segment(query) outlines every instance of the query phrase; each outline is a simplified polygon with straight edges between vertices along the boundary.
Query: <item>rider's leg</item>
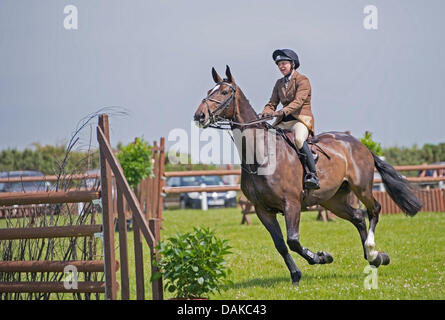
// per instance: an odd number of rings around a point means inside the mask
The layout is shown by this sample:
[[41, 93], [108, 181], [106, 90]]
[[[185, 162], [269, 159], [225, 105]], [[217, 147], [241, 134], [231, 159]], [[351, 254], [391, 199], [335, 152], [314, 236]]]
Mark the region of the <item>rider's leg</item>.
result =
[[297, 145], [298, 149], [300, 149], [302, 148], [304, 143], [307, 139], [309, 134], [309, 131], [305, 125], [301, 122], [297, 121], [292, 127], [292, 129], [294, 133], [296, 145]]
[[315, 162], [311, 151], [306, 141], [308, 137], [309, 132], [306, 126], [302, 122], [297, 122], [293, 127], [295, 137], [295, 141], [298, 149], [306, 155], [306, 163], [310, 171], [305, 177], [305, 187], [309, 189], [320, 189], [319, 182], [316, 171]]

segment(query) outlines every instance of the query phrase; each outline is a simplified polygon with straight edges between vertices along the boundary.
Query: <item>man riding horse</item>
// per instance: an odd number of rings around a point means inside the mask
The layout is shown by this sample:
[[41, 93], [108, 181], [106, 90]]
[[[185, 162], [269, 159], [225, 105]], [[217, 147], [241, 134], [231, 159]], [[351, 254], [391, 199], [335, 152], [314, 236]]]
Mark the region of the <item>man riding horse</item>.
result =
[[[319, 189], [320, 187], [314, 160], [313, 155], [306, 141], [310, 131], [314, 136], [314, 120], [311, 108], [311, 86], [308, 78], [304, 75], [296, 71], [300, 65], [298, 55], [293, 51], [289, 49], [280, 49], [274, 51], [272, 56], [280, 71], [284, 77], [277, 80], [272, 93], [270, 100], [266, 105], [261, 113], [261, 117], [273, 116], [277, 118], [273, 125], [283, 129], [292, 130], [294, 134], [296, 146], [305, 156], [307, 166], [310, 172], [305, 175], [304, 182], [305, 189]], [[275, 110], [280, 102], [284, 107], [278, 111]]]

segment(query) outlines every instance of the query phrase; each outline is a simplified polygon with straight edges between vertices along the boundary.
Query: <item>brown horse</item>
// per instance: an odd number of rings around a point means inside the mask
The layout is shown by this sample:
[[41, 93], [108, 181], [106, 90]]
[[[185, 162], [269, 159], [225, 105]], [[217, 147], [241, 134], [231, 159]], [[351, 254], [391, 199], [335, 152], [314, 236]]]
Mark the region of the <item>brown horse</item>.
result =
[[[221, 122], [230, 125], [232, 132], [239, 131], [244, 135], [247, 130], [254, 131], [252, 136], [242, 146], [237, 145], [242, 165], [241, 188], [246, 197], [254, 204], [257, 215], [271, 235], [276, 248], [283, 258], [290, 272], [293, 284], [298, 284], [302, 274], [289, 253], [276, 217], [277, 212], [284, 214], [287, 232], [287, 243], [290, 249], [298, 253], [311, 264], [324, 264], [334, 261], [329, 253], [322, 251], [315, 253], [301, 245], [299, 233], [300, 213], [307, 207], [318, 204], [331, 211], [340, 217], [349, 221], [358, 229], [364, 252], [364, 257], [375, 267], [389, 264], [390, 259], [386, 253], [376, 251], [374, 236], [379, 217], [381, 206], [374, 198], [372, 192], [374, 168], [378, 170], [388, 193], [398, 206], [408, 215], [413, 216], [419, 211], [422, 205], [412, 192], [406, 180], [397, 173], [394, 168], [370, 152], [366, 146], [350, 135], [338, 132], [328, 132], [317, 135], [312, 139], [325, 153], [318, 154], [317, 173], [320, 180], [320, 190], [303, 190], [303, 167], [296, 151], [281, 134], [274, 134], [273, 144], [267, 138], [261, 138], [260, 132], [277, 133], [271, 126], [260, 119], [241, 90], [236, 84], [227, 65], [226, 72], [226, 79], [222, 79], [212, 67], [212, 75], [217, 85], [208, 92], [208, 96], [202, 101], [194, 115], [194, 119], [200, 127], [220, 127]], [[366, 210], [352, 207], [348, 199], [352, 191], [364, 205]], [[246, 150], [255, 146], [261, 150], [251, 163], [246, 162]], [[270, 174], [258, 174], [259, 170], [272, 163], [274, 153], [276, 155], [275, 170]], [[366, 230], [366, 213], [370, 221], [369, 230]], [[260, 159], [262, 154], [268, 155]]]

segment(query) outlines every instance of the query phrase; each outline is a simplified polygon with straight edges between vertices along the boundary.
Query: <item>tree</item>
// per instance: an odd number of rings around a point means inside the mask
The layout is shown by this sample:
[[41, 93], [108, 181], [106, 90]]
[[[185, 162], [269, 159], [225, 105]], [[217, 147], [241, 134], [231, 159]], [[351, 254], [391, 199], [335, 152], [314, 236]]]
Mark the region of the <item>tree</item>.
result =
[[120, 145], [120, 149], [121, 148], [117, 154], [117, 157], [120, 162], [124, 172], [125, 177], [132, 188], [136, 188], [140, 182], [148, 176], [153, 176], [153, 154], [152, 147], [142, 138], [136, 138], [134, 142], [129, 144], [125, 146]]
[[368, 131], [366, 131], [363, 138], [360, 140], [364, 145], [368, 147], [368, 149], [376, 155], [378, 156], [382, 156], [383, 155], [383, 151], [380, 143], [378, 143], [372, 140], [372, 133]]

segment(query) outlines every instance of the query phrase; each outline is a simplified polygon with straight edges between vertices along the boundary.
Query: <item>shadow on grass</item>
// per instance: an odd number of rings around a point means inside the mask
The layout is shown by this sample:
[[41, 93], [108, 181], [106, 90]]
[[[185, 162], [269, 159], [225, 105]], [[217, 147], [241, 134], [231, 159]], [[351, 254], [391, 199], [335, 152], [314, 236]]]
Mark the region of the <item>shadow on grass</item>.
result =
[[245, 281], [237, 282], [234, 283], [234, 288], [238, 289], [258, 286], [259, 287], [271, 287], [276, 285], [280, 283], [290, 283], [290, 277], [271, 277], [273, 278], [258, 279], [258, 278]]
[[[259, 278], [234, 283], [234, 288], [239, 289], [253, 287], [262, 287], [266, 288], [275, 286], [279, 284], [291, 284], [291, 277], [276, 277], [257, 279]], [[363, 273], [352, 273], [348, 274], [340, 273], [324, 274], [308, 273], [304, 273], [299, 282], [317, 281], [336, 280], [361, 280], [365, 277]]]

